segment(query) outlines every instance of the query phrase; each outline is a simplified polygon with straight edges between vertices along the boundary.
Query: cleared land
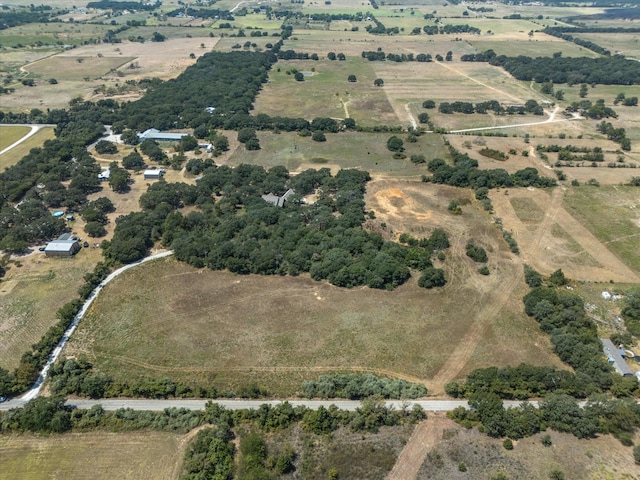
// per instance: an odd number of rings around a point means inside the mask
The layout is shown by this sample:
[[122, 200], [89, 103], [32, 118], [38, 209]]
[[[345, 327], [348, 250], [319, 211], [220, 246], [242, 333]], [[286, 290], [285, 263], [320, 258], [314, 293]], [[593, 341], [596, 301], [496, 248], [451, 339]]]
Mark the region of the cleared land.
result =
[[[567, 480], [577, 480], [632, 479], [637, 478], [637, 466], [633, 462], [632, 448], [623, 446], [610, 435], [590, 440], [580, 440], [568, 434], [549, 431], [514, 442], [514, 449], [510, 451], [505, 450], [500, 439], [492, 439], [474, 429], [467, 430], [447, 419], [441, 419], [446, 426], [442, 432], [435, 440], [423, 439], [434, 443], [419, 471], [417, 480], [452, 480], [498, 478], [500, 472], [507, 478], [546, 480], [550, 478], [551, 471], [559, 469]], [[552, 447], [542, 446], [541, 437], [547, 434], [551, 437]], [[467, 472], [460, 472], [458, 467], [461, 462], [465, 464]], [[432, 414], [427, 422], [431, 422], [433, 417], [441, 414]]]
[[564, 200], [567, 210], [611, 251], [623, 262], [637, 274], [640, 273], [640, 252], [638, 248], [638, 239], [640, 235], [640, 200], [638, 196], [637, 188], [631, 187], [583, 187], [569, 190]]
[[30, 127], [20, 126], [12, 126], [2, 125], [0, 128], [0, 151], [17, 141], [26, 135], [30, 131]]
[[72, 259], [58, 258], [47, 258], [44, 253], [36, 250], [30, 254], [19, 257], [11, 264], [5, 276], [0, 283], [0, 334], [2, 338], [0, 345], [0, 365], [4, 368], [13, 368], [17, 366], [21, 356], [30, 346], [38, 341], [48, 328], [57, 322], [55, 312], [67, 302], [77, 297], [77, 290], [83, 282], [83, 275], [93, 270], [95, 264], [102, 259], [98, 249], [83, 249]]
[[[605, 213], [609, 206], [595, 201], [587, 203], [584, 196], [596, 187], [581, 187], [568, 190], [557, 188], [550, 193], [539, 189], [514, 189], [499, 191], [492, 191], [490, 195], [497, 215], [502, 218], [506, 228], [511, 230], [521, 249], [523, 260], [544, 274], [549, 274], [560, 267], [568, 277], [577, 280], [594, 281], [639, 282], [637, 263], [633, 264], [635, 257], [634, 251], [622, 250], [628, 256], [623, 256], [621, 250], [638, 233], [637, 228], [630, 221], [623, 235], [620, 230], [609, 233], [610, 241], [606, 242], [595, 234], [592, 223], [588, 230], [584, 225], [590, 225], [586, 218], [592, 221], [598, 218], [597, 210], [616, 226], [622, 217], [613, 211]], [[595, 212], [588, 217], [576, 218], [571, 214], [577, 211], [582, 212]], [[565, 193], [571, 200], [572, 208], [568, 211], [563, 204]]]
[[177, 467], [183, 455], [181, 437], [176, 434], [152, 432], [136, 432], [118, 433], [93, 432], [89, 433], [71, 433], [63, 435], [40, 436], [24, 435], [0, 435], [0, 479], [13, 480], [31, 480], [49, 478], [62, 478], [70, 480], [91, 478], [96, 480], [117, 478], [136, 480], [142, 478], [148, 478], [172, 480], [177, 478]]
[[[367, 201], [378, 217], [370, 226], [390, 236], [390, 232], [410, 231], [417, 236], [427, 235], [436, 225], [448, 229], [453, 246], [444, 265], [450, 282], [443, 290], [426, 291], [417, 287], [415, 278], [392, 293], [363, 288], [346, 290], [302, 277], [237, 276], [229, 273], [194, 269], [170, 259], [129, 271], [105, 289], [70, 344], [70, 354], [86, 353], [98, 369], [121, 379], [143, 376], [168, 376], [185, 381], [211, 381], [224, 391], [254, 380], [267, 387], [274, 394], [290, 394], [297, 391], [302, 381], [328, 371], [370, 371], [424, 382], [436, 392], [442, 392], [444, 383], [480, 366], [537, 361], [559, 365], [535, 323], [522, 314], [519, 299], [524, 292], [521, 264], [508, 253], [497, 229], [486, 221], [486, 214], [470, 204], [459, 218], [448, 213], [445, 208], [453, 197], [469, 202], [469, 191], [410, 182], [382, 181], [370, 185]], [[470, 236], [490, 250], [490, 277], [480, 275], [475, 264], [464, 255], [464, 246]], [[495, 318], [505, 318], [505, 324], [488, 328]], [[508, 342], [513, 348], [501, 348]]]

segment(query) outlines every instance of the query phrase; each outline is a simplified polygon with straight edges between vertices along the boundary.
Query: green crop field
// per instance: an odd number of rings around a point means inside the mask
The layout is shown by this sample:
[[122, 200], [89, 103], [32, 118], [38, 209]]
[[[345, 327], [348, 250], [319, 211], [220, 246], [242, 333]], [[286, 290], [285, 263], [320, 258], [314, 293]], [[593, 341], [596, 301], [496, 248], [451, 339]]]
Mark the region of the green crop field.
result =
[[18, 126], [10, 126], [4, 125], [0, 127], [0, 151], [17, 141], [26, 135], [30, 131], [30, 127]]
[[177, 475], [182, 454], [179, 436], [174, 434], [151, 432], [135, 432], [119, 433], [94, 432], [47, 436], [19, 435], [0, 435], [0, 480], [32, 480], [48, 478], [63, 478], [67, 480], [77, 480], [90, 478], [95, 480], [110, 479], [135, 480], [147, 477], [157, 479], [174, 480]]

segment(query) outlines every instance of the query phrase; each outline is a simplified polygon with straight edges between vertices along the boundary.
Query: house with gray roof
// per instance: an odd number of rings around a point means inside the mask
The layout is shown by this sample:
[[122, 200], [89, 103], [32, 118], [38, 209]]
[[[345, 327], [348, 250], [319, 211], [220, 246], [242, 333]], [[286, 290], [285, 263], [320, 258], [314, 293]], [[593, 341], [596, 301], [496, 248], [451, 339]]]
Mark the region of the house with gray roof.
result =
[[634, 375], [622, 356], [618, 348], [616, 348], [612, 341], [609, 339], [602, 338], [601, 340], [603, 347], [604, 354], [606, 355], [608, 360], [613, 366], [617, 373], [625, 377], [630, 377]]
[[282, 196], [274, 195], [276, 194], [271, 193], [264, 195], [262, 195], [262, 199], [271, 204], [275, 206], [282, 207], [286, 204], [285, 203], [290, 196], [294, 194], [294, 192], [292, 189], [288, 189]]

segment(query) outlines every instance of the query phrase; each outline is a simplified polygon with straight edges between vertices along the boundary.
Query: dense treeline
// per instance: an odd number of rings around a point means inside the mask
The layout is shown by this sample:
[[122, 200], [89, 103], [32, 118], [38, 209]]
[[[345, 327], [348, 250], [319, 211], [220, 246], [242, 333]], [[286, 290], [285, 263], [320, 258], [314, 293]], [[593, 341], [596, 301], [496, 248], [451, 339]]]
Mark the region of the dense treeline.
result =
[[460, 24], [456, 25], [450, 24], [446, 24], [444, 25], [427, 25], [423, 27], [423, 30], [426, 35], [451, 34], [464, 33], [480, 34], [482, 32], [479, 28], [470, 26], [466, 24]]
[[633, 335], [640, 338], [640, 289], [633, 289], [623, 298], [623, 307], [621, 313], [628, 331]]
[[[561, 30], [555, 27], [548, 27], [544, 29], [543, 28], [542, 32], [555, 37], [560, 38], [567, 41], [575, 43], [577, 45], [584, 47], [601, 55], [607, 56], [611, 56], [611, 51], [592, 42], [588, 40], [577, 38], [569, 34], [567, 34], [565, 29]], [[575, 29], [570, 31], [575, 32]]]
[[[186, 15], [192, 17], [207, 19], [207, 18], [218, 19], [227, 21], [231, 21], [235, 20], [234, 16], [227, 10], [203, 8], [198, 8], [186, 7]], [[175, 17], [181, 14], [185, 14], [185, 8], [178, 8], [167, 13], [167, 16], [171, 17]]]
[[128, 128], [142, 131], [152, 127], [160, 129], [195, 127], [207, 123], [211, 115], [204, 109], [215, 106], [215, 115], [221, 117], [242, 113], [247, 114], [253, 108], [252, 104], [263, 83], [267, 81], [268, 72], [276, 58], [272, 52], [255, 52], [235, 51], [233, 52], [210, 52], [199, 58], [195, 65], [190, 66], [177, 78], [156, 85], [140, 100], [122, 105], [122, 120]]
[[302, 384], [303, 395], [309, 398], [348, 398], [354, 400], [366, 398], [375, 395], [383, 398], [404, 399], [414, 399], [428, 395], [425, 385], [410, 382], [400, 379], [393, 379], [378, 377], [372, 374], [332, 374], [322, 376], [314, 381], [307, 381]]
[[581, 57], [575, 58], [558, 56], [533, 58], [525, 56], [509, 57], [502, 55], [498, 56], [491, 50], [478, 54], [461, 55], [461, 61], [486, 61], [493, 65], [500, 66], [516, 78], [523, 81], [529, 81], [533, 80], [538, 83], [551, 81], [555, 84], [567, 83], [572, 84], [581, 83], [613, 85], [632, 85], [640, 83], [640, 64], [635, 61], [626, 59], [619, 55], [597, 58]]
[[158, 0], [157, 0], [155, 4], [132, 1], [98, 0], [100, 1], [87, 2], [87, 8], [118, 10], [150, 11], [160, 7], [162, 3]]
[[612, 434], [626, 446], [633, 445], [633, 437], [640, 424], [640, 405], [631, 399], [612, 399], [601, 396], [595, 396], [582, 409], [576, 399], [568, 395], [557, 393], [551, 394], [539, 403], [539, 409], [526, 402], [515, 408], [505, 409], [499, 396], [486, 390], [481, 390], [471, 395], [469, 399], [470, 411], [460, 407], [448, 413], [449, 417], [467, 427], [478, 425], [491, 437], [508, 437], [512, 439], [524, 438], [549, 428], [557, 431], [570, 433], [579, 438], [592, 438], [599, 434]]
[[586, 314], [583, 300], [577, 295], [570, 292], [546, 286], [540, 286], [532, 289], [524, 298], [525, 312], [539, 322], [540, 327], [545, 333], [549, 334], [556, 353], [561, 359], [572, 367], [581, 381], [589, 382], [599, 389], [606, 390], [612, 386], [612, 370], [602, 356], [602, 348], [595, 324]]
[[[45, 23], [56, 20], [52, 18], [54, 14], [49, 6], [48, 10], [22, 10], [0, 11], [0, 30], [2, 30], [30, 23]], [[63, 14], [67, 11], [56, 11], [55, 15]]]
[[526, 101], [524, 105], [512, 105], [505, 108], [496, 100], [480, 102], [475, 104], [468, 102], [461, 101], [449, 102], [441, 102], [438, 108], [440, 113], [446, 114], [459, 113], [472, 114], [474, 113], [485, 114], [491, 111], [499, 115], [511, 115], [518, 114], [523, 115], [527, 113], [538, 115], [543, 115], [544, 112], [542, 106], [535, 100], [531, 99]]
[[423, 53], [414, 55], [413, 53], [400, 53], [402, 54], [389, 53], [385, 54], [381, 49], [374, 51], [365, 51], [361, 52], [361, 57], [371, 61], [383, 61], [387, 60], [397, 62], [411, 62], [415, 61], [420, 62], [432, 62], [432, 55]]
[[443, 159], [433, 159], [428, 164], [428, 168], [432, 175], [422, 177], [423, 181], [462, 187], [470, 187], [474, 189], [485, 187], [490, 188], [519, 186], [524, 187], [532, 186], [539, 187], [548, 187], [556, 185], [556, 180], [546, 177], [541, 177], [536, 169], [529, 167], [511, 174], [503, 169], [495, 169], [479, 170], [477, 161], [449, 146], [454, 165], [448, 165]]
[[[291, 178], [283, 166], [266, 171], [260, 167], [243, 165], [233, 169], [226, 167], [211, 167], [204, 172], [198, 184], [197, 202], [205, 211], [183, 216], [177, 212], [170, 214], [160, 229], [163, 243], [174, 250], [177, 258], [198, 267], [208, 266], [213, 269], [228, 269], [235, 273], [284, 274], [296, 275], [308, 271], [314, 280], [326, 279], [334, 285], [344, 287], [363, 286], [392, 289], [406, 281], [410, 275], [410, 269], [422, 270], [432, 266], [430, 256], [434, 249], [427, 239], [421, 245], [407, 246], [383, 241], [380, 235], [361, 229], [365, 214], [363, 196], [369, 173], [353, 170], [342, 170], [333, 178], [328, 169], [308, 170]], [[313, 205], [307, 205], [291, 197], [283, 208], [272, 207], [259, 196], [271, 192], [281, 194], [291, 187], [299, 197], [316, 192], [320, 198]], [[118, 225], [111, 247], [120, 237]], [[221, 198], [213, 205], [212, 194]]]

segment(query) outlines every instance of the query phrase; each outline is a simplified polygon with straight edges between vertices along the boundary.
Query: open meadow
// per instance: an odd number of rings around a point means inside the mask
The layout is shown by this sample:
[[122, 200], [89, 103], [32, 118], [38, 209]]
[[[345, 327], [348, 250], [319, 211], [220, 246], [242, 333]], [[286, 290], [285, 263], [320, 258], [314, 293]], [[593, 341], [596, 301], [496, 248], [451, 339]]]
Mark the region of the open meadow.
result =
[[0, 480], [32, 480], [48, 478], [63, 478], [67, 480], [78, 480], [90, 478], [95, 480], [110, 479], [135, 480], [148, 477], [158, 479], [175, 480], [179, 471], [184, 446], [180, 435], [156, 432], [140, 432], [110, 433], [97, 431], [88, 433], [70, 433], [62, 435], [39, 436], [29, 435], [0, 435]]
[[53, 127], [44, 127], [32, 136], [20, 144], [6, 152], [0, 155], [0, 171], [4, 171], [4, 169], [18, 162], [22, 158], [29, 153], [32, 148], [39, 147], [47, 140], [54, 138], [54, 131]]
[[415, 143], [405, 142], [405, 159], [394, 159], [392, 153], [387, 149], [386, 141], [392, 134], [372, 133], [342, 132], [335, 134], [326, 134], [326, 142], [315, 142], [309, 137], [301, 137], [295, 133], [274, 134], [269, 132], [258, 132], [261, 149], [256, 151], [249, 151], [243, 146], [239, 146], [227, 159], [220, 157], [216, 162], [234, 166], [244, 163], [261, 165], [267, 169], [282, 164], [292, 171], [301, 171], [311, 168], [331, 168], [336, 171], [342, 168], [358, 168], [374, 174], [383, 174], [401, 177], [411, 177], [418, 178], [427, 173], [426, 164], [413, 164], [409, 156], [423, 154], [427, 162], [432, 159], [445, 157], [447, 152], [440, 136], [429, 134], [421, 135]]

